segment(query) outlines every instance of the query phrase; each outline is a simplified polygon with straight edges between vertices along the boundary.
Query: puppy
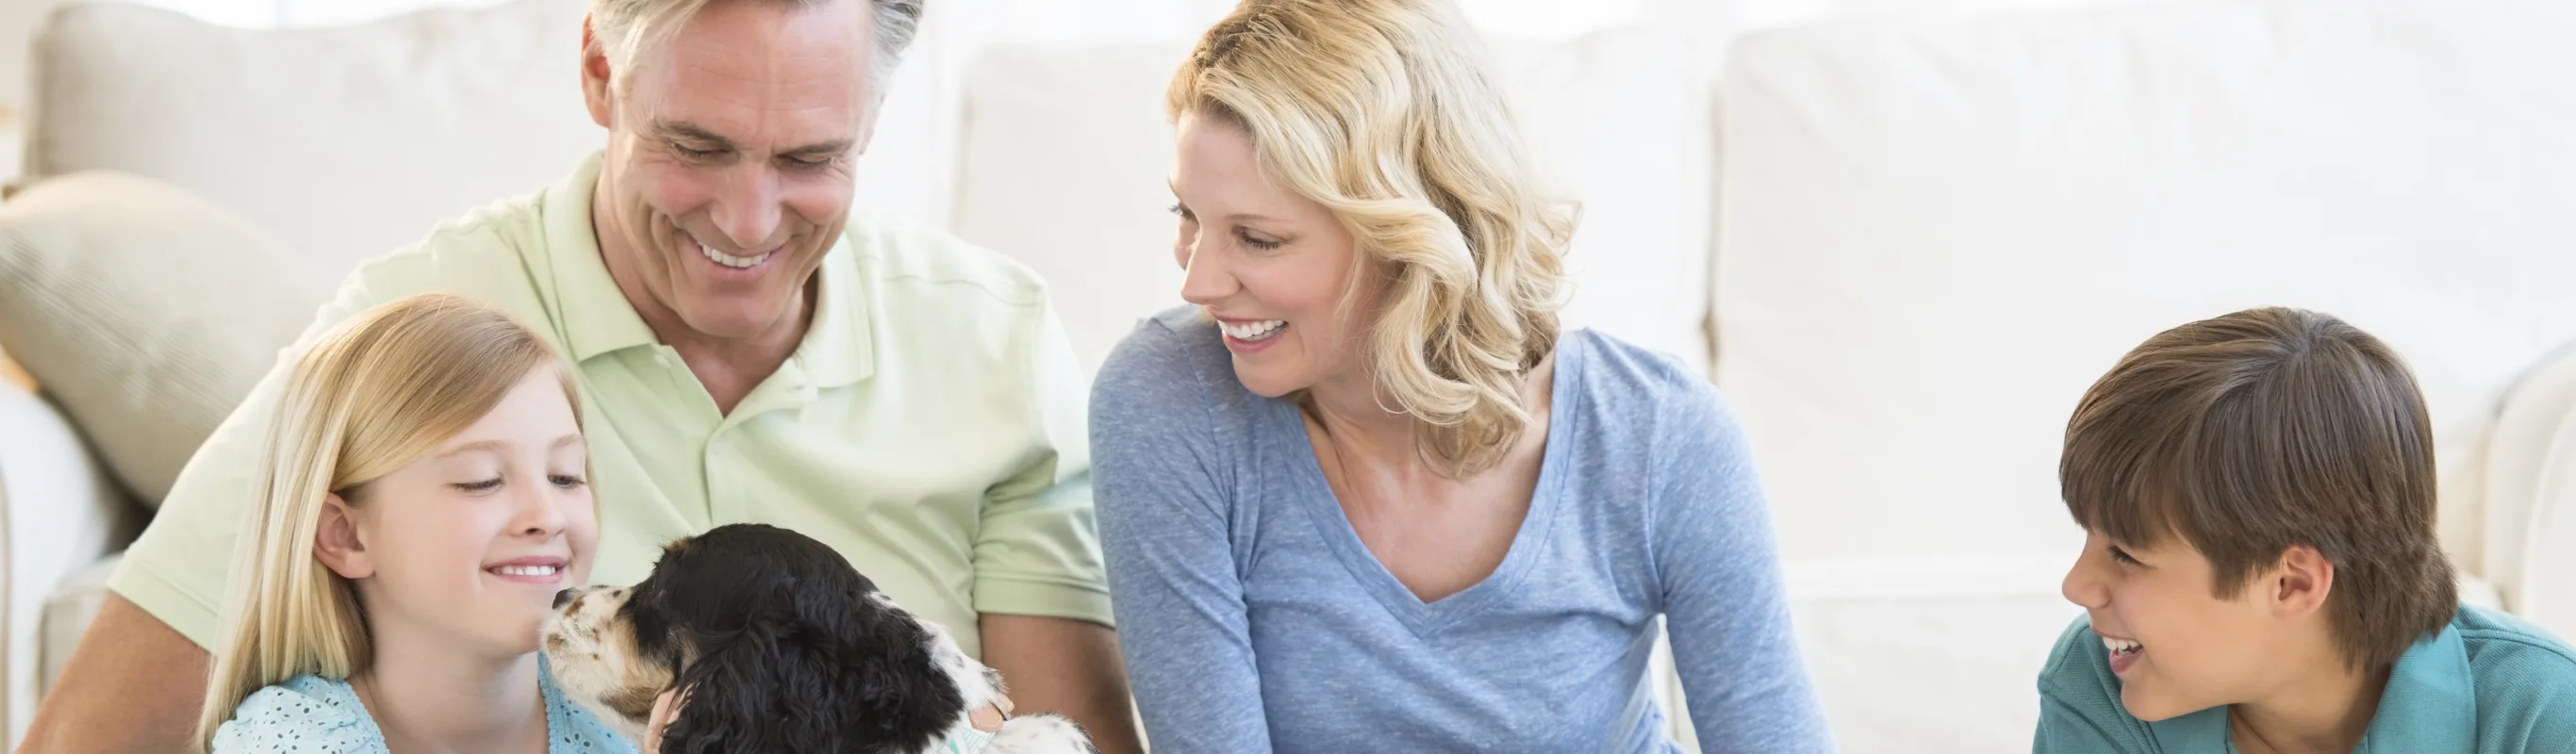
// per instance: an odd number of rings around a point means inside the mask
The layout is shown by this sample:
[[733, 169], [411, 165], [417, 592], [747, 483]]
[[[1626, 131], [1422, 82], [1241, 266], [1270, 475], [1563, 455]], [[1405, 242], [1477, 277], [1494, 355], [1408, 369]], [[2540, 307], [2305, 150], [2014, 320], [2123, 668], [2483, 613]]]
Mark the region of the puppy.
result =
[[596, 586], [565, 590], [542, 630], [541, 646], [561, 690], [639, 743], [658, 694], [680, 689], [681, 709], [662, 734], [662, 753], [755, 752], [1062, 754], [1095, 752], [1079, 727], [1058, 715], [1033, 715], [1007, 719], [994, 734], [973, 727], [973, 713], [998, 714], [1003, 691], [1000, 675], [964, 655], [941, 626], [918, 619], [897, 606], [834, 550], [802, 534], [766, 525], [734, 524], [668, 545], [648, 579], [632, 588]]

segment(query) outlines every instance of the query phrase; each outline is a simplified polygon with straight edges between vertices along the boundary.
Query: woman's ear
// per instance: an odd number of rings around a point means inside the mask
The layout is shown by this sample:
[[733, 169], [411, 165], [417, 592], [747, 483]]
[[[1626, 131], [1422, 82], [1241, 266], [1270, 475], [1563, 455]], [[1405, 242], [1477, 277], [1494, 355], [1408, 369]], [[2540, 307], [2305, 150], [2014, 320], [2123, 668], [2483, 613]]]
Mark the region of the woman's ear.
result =
[[373, 575], [373, 564], [358, 526], [354, 511], [339, 494], [328, 494], [325, 500], [313, 547], [316, 559], [344, 578], [359, 580]]
[[2335, 565], [2314, 548], [2307, 545], [2293, 545], [2284, 552], [2266, 579], [2255, 585], [2277, 613], [2286, 618], [2304, 617], [2322, 609], [2332, 588], [2335, 574]]

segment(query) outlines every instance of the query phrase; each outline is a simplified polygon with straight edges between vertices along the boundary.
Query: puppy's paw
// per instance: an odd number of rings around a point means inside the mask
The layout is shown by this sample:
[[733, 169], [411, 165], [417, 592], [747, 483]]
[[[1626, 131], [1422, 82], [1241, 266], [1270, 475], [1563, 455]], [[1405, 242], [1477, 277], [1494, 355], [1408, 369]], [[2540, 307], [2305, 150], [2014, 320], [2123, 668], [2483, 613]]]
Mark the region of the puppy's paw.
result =
[[987, 749], [990, 754], [1098, 754], [1083, 729], [1068, 718], [1051, 714], [1033, 714], [1009, 719]]

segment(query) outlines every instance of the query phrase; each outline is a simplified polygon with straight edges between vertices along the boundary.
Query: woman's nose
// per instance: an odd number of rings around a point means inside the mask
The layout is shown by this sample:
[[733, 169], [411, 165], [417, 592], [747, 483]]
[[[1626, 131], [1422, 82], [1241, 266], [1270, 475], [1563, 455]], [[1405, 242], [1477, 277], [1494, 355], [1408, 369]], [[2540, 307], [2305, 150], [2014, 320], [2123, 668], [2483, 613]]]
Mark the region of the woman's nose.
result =
[[1181, 294], [1183, 299], [1190, 303], [1203, 306], [1213, 305], [1236, 292], [1240, 287], [1222, 258], [1223, 254], [1204, 250], [1190, 253], [1184, 265], [1184, 278]]

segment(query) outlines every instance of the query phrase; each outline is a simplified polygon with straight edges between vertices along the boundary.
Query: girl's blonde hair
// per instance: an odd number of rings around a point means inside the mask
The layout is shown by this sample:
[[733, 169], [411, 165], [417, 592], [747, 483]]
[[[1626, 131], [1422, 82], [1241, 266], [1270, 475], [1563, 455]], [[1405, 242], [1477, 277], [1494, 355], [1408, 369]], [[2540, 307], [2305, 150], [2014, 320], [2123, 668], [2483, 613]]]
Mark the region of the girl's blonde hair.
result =
[[372, 649], [354, 585], [318, 562], [313, 553], [326, 495], [339, 494], [350, 506], [364, 505], [368, 484], [416, 460], [479, 420], [534, 370], [552, 366], [580, 425], [580, 403], [572, 376], [547, 342], [508, 315], [453, 295], [431, 294], [404, 298], [372, 308], [327, 333], [296, 362], [278, 401], [231, 568], [217, 651], [199, 722], [198, 746], [210, 748], [213, 734], [249, 693], [304, 673], [342, 680], [370, 665]]
[[1203, 37], [1167, 88], [1167, 113], [1227, 121], [1249, 132], [1263, 174], [1331, 210], [1357, 241], [1361, 271], [1377, 270], [1386, 294], [1361, 355], [1378, 384], [1418, 423], [1417, 449], [1436, 470], [1459, 479], [1493, 467], [1532, 420], [1521, 393], [1529, 371], [1554, 351], [1564, 284], [1562, 256], [1578, 219], [1575, 203], [1539, 190], [1539, 175], [1492, 67], [1462, 14], [1447, 0], [1247, 0]]

